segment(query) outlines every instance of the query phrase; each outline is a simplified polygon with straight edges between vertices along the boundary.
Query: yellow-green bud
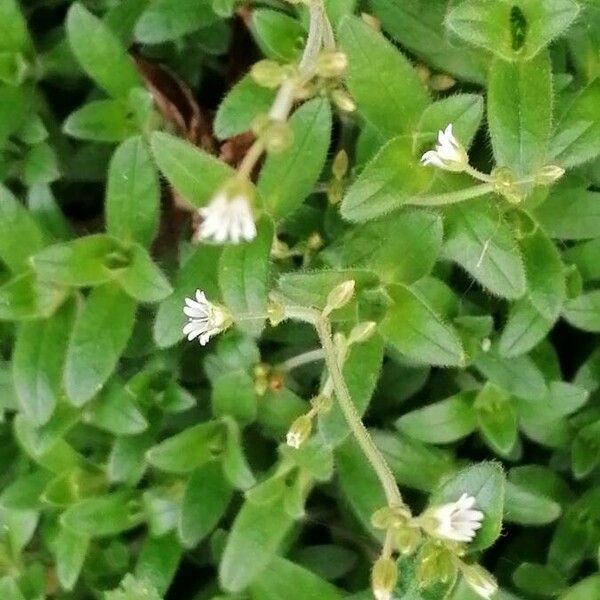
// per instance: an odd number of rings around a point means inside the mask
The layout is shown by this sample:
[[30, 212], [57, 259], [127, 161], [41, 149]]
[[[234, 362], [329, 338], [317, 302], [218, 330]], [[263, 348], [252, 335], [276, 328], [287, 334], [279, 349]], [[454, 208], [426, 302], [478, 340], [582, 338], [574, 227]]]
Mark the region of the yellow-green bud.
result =
[[446, 91], [450, 89], [456, 85], [456, 80], [447, 74], [436, 74], [431, 77], [429, 81], [429, 85], [432, 90], [439, 91]]
[[354, 294], [355, 286], [355, 280], [346, 280], [335, 287], [329, 294], [327, 298], [327, 303], [323, 313], [326, 317], [333, 311], [343, 307], [351, 300]]
[[348, 170], [349, 161], [347, 151], [342, 148], [335, 156], [332, 163], [332, 174], [336, 180], [341, 181], [345, 176]]
[[457, 569], [452, 552], [445, 546], [431, 541], [425, 543], [422, 547], [417, 560], [416, 577], [420, 587], [428, 587], [439, 582], [447, 582], [453, 579], [456, 574]]
[[468, 565], [462, 562], [460, 569], [466, 583], [470, 587], [481, 597], [488, 600], [495, 594], [498, 589], [497, 583], [493, 576], [485, 569], [481, 566], [476, 564]]
[[360, 344], [365, 342], [372, 337], [375, 332], [377, 324], [373, 321], [366, 321], [356, 325], [351, 331], [348, 340], [348, 345], [356, 344]]
[[495, 191], [505, 197], [511, 204], [519, 204], [522, 200], [522, 193], [515, 181], [514, 175], [510, 169], [506, 167], [500, 167], [495, 169], [492, 173], [493, 182]]
[[287, 74], [285, 68], [275, 61], [266, 59], [254, 64], [251, 68], [250, 73], [253, 80], [259, 85], [270, 89], [274, 89], [280, 86]]
[[398, 578], [398, 569], [396, 563], [392, 558], [380, 557], [375, 563], [372, 569], [371, 576], [371, 580], [373, 593], [376, 600], [391, 600]]
[[386, 506], [379, 509], [371, 515], [371, 523], [374, 528], [385, 530], [392, 528], [404, 527], [410, 517], [410, 513], [406, 507], [401, 505], [397, 505], [395, 506]]
[[315, 69], [318, 76], [325, 78], [331, 78], [340, 77], [346, 69], [348, 65], [348, 60], [345, 53], [338, 51], [323, 51], [318, 57]]
[[374, 30], [378, 32], [381, 30], [381, 23], [379, 19], [372, 15], [364, 12], [361, 15], [361, 19], [370, 27]]
[[309, 237], [307, 241], [307, 245], [310, 250], [317, 250], [322, 247], [323, 243], [323, 239], [321, 235], [317, 232], [313, 232]]
[[538, 185], [550, 185], [562, 177], [565, 173], [565, 169], [559, 166], [555, 165], [548, 165], [539, 169], [535, 174], [535, 183]]
[[270, 300], [267, 307], [267, 312], [268, 318], [272, 326], [275, 327], [284, 320], [285, 315], [285, 311], [284, 307], [281, 303]]
[[399, 553], [406, 555], [410, 555], [414, 553], [420, 544], [422, 537], [421, 531], [418, 527], [407, 526], [401, 527], [394, 531], [394, 542]]
[[339, 88], [335, 89], [331, 92], [331, 98], [334, 104], [341, 110], [345, 112], [354, 112], [356, 109], [356, 105], [352, 97], [344, 90]]
[[312, 418], [307, 415], [300, 415], [292, 424], [288, 432], [287, 431], [286, 441], [287, 445], [298, 450], [302, 444], [310, 435], [312, 431]]
[[293, 141], [293, 133], [291, 128], [288, 123], [281, 121], [272, 121], [264, 132], [262, 137], [263, 137], [267, 151], [274, 154], [280, 153], [290, 147]]

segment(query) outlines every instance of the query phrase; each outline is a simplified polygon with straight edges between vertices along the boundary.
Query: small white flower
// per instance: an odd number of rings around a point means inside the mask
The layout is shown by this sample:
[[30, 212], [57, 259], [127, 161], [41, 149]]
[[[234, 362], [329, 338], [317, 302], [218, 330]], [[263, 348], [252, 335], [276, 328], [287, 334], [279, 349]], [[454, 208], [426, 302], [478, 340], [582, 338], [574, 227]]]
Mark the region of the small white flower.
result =
[[297, 418], [292, 424], [286, 435], [286, 441], [287, 445], [298, 450], [304, 442], [310, 435], [312, 431], [312, 419], [309, 413]]
[[230, 313], [225, 307], [214, 304], [207, 300], [205, 293], [200, 290], [196, 290], [195, 299], [185, 298], [185, 304], [183, 311], [188, 318], [188, 323], [183, 327], [183, 332], [187, 337], [190, 342], [198, 337], [200, 344], [205, 345], [214, 336], [228, 328], [232, 322], [232, 318]]
[[468, 155], [463, 147], [453, 134], [453, 125], [450, 123], [444, 131], [440, 130], [438, 134], [438, 143], [435, 150], [428, 151], [422, 155], [421, 162], [424, 166], [432, 165], [441, 169], [458, 172], [464, 171], [468, 164]]
[[236, 244], [242, 241], [250, 241], [256, 237], [256, 226], [254, 220], [249, 196], [241, 190], [231, 193], [226, 189], [217, 193], [208, 205], [198, 210], [202, 220], [194, 237], [196, 241], [203, 241], [210, 240], [219, 244], [227, 242]]
[[461, 569], [465, 581], [478, 595], [486, 600], [490, 600], [498, 590], [498, 586], [496, 581], [492, 575], [485, 569], [478, 564], [467, 565], [463, 563]]
[[435, 521], [435, 524], [430, 533], [436, 537], [442, 538], [459, 542], [471, 542], [475, 536], [477, 530], [481, 528], [484, 516], [481, 511], [473, 509], [476, 502], [475, 498], [465, 493], [455, 502], [435, 507], [428, 512]]

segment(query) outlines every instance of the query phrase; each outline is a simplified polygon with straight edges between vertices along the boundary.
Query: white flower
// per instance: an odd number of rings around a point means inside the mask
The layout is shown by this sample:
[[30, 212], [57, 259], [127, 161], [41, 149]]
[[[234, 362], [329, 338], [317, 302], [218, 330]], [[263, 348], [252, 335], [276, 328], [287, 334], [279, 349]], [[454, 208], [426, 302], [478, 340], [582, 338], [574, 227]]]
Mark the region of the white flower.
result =
[[424, 153], [421, 159], [421, 163], [425, 166], [431, 165], [446, 170], [459, 172], [464, 171], [468, 164], [468, 155], [463, 147], [453, 134], [453, 125], [450, 123], [444, 131], [440, 130], [438, 134], [438, 142], [436, 149]]
[[212, 240], [213, 242], [221, 244], [227, 242], [236, 244], [242, 241], [250, 241], [256, 237], [256, 227], [253, 216], [249, 195], [240, 189], [231, 194], [226, 188], [217, 193], [208, 205], [198, 210], [202, 220], [194, 237], [196, 241]]
[[481, 511], [473, 509], [476, 502], [475, 498], [465, 493], [455, 502], [435, 507], [427, 513], [434, 519], [435, 523], [430, 533], [436, 537], [442, 538], [459, 542], [471, 542], [475, 536], [477, 530], [481, 527], [484, 516]]
[[497, 591], [498, 587], [497, 583], [494, 578], [489, 572], [479, 565], [475, 564], [469, 565], [462, 563], [461, 570], [466, 583], [481, 597], [487, 600], [490, 600]]
[[300, 448], [301, 444], [301, 442], [299, 434], [295, 432], [289, 431], [288, 430], [286, 437], [286, 441], [287, 445], [293, 448], [298, 449]]
[[286, 441], [287, 445], [297, 450], [310, 435], [312, 430], [312, 419], [309, 413], [297, 418], [292, 424], [286, 435]]
[[183, 311], [188, 318], [188, 323], [183, 327], [183, 332], [187, 337], [189, 341], [193, 340], [198, 337], [200, 344], [204, 345], [214, 336], [228, 328], [232, 322], [232, 318], [230, 313], [225, 307], [213, 304], [207, 300], [205, 293], [200, 290], [196, 290], [195, 299], [185, 298], [185, 304]]

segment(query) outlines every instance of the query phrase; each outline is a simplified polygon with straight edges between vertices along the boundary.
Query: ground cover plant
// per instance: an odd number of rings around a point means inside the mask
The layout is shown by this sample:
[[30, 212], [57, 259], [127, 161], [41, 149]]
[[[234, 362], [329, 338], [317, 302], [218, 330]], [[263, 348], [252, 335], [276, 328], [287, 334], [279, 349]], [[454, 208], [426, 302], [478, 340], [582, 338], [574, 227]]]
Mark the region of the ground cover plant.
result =
[[477, 600], [594, 600], [600, 598], [600, 191], [600, 1], [578, 0], [0, 0], [0, 600]]

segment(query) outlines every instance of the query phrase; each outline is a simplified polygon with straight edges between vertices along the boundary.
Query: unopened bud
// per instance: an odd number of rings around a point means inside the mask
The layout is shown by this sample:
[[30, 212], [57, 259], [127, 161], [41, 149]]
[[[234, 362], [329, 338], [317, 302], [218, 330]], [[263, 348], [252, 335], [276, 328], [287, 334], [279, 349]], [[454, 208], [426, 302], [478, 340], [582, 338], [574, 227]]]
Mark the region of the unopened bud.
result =
[[266, 88], [274, 89], [280, 86], [287, 74], [285, 69], [278, 63], [276, 61], [265, 59], [256, 63], [251, 67], [250, 74], [253, 80], [259, 85]]
[[263, 136], [266, 148], [269, 153], [278, 154], [290, 147], [293, 141], [293, 133], [291, 128], [288, 123], [281, 121], [272, 121], [264, 133]]
[[399, 506], [386, 506], [379, 509], [371, 515], [371, 523], [374, 528], [384, 530], [397, 528], [405, 526], [410, 517], [410, 513], [406, 507], [401, 505]]
[[391, 600], [398, 578], [398, 571], [396, 563], [392, 558], [380, 557], [375, 563], [372, 569], [371, 576], [372, 588], [374, 596], [376, 600]]
[[451, 581], [456, 574], [457, 569], [452, 552], [446, 547], [435, 542], [427, 542], [422, 547], [418, 557], [418, 562], [415, 574], [419, 587], [428, 587], [439, 582], [446, 582]]
[[450, 89], [456, 85], [456, 80], [447, 74], [436, 74], [431, 77], [429, 81], [429, 85], [432, 90], [437, 91], [446, 91]]
[[348, 65], [348, 60], [345, 53], [338, 51], [324, 51], [319, 55], [315, 69], [318, 76], [325, 78], [331, 78], [340, 77], [346, 69]]
[[414, 553], [420, 544], [422, 537], [421, 530], [417, 527], [405, 526], [394, 531], [394, 540], [396, 548], [401, 554], [410, 555]]
[[348, 340], [348, 345], [356, 344], [360, 344], [365, 342], [372, 337], [375, 332], [377, 326], [375, 322], [371, 321], [366, 321], [356, 325], [351, 331]]
[[287, 433], [286, 440], [287, 445], [298, 450], [302, 444], [310, 435], [312, 431], [312, 419], [307, 415], [302, 415], [295, 420]]
[[495, 594], [498, 589], [497, 583], [493, 576], [485, 569], [481, 566], [476, 564], [469, 565], [462, 563], [460, 568], [465, 581], [470, 588], [471, 588], [481, 597], [488, 600]]
[[328, 294], [326, 307], [323, 312], [324, 316], [328, 315], [333, 311], [343, 307], [351, 300], [355, 289], [355, 280], [347, 280], [338, 285]]
[[284, 306], [280, 303], [273, 301], [269, 301], [267, 308], [267, 313], [270, 324], [274, 327], [283, 321], [285, 316], [285, 311]]
[[565, 169], [559, 166], [555, 165], [548, 165], [539, 169], [535, 174], [535, 183], [538, 185], [550, 185], [562, 177], [565, 173]]
[[370, 27], [374, 30], [378, 32], [381, 30], [381, 23], [379, 19], [372, 15], [364, 12], [361, 15], [361, 19]]
[[335, 156], [332, 163], [332, 174], [336, 180], [341, 181], [345, 176], [348, 170], [349, 161], [347, 151], [342, 148]]
[[354, 112], [356, 109], [356, 105], [352, 97], [344, 90], [339, 88], [335, 89], [331, 92], [331, 98], [334, 104], [341, 110], [345, 112]]
[[309, 237], [307, 241], [307, 245], [309, 249], [314, 251], [317, 250], [323, 246], [323, 239], [321, 235], [317, 232], [313, 232]]
[[522, 193], [518, 185], [515, 181], [514, 175], [510, 169], [506, 167], [500, 167], [495, 169], [492, 173], [493, 182], [495, 191], [503, 196], [512, 204], [519, 204], [522, 200]]

